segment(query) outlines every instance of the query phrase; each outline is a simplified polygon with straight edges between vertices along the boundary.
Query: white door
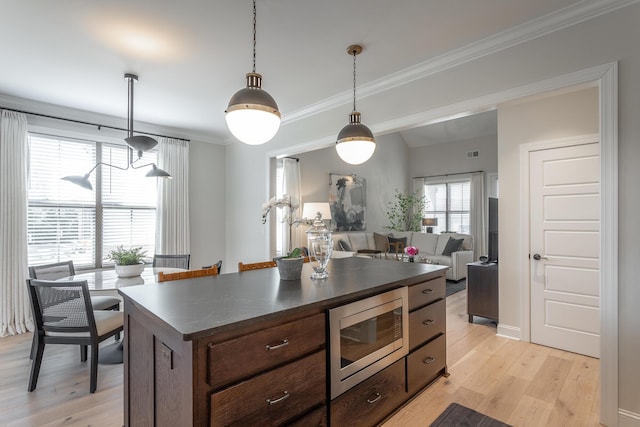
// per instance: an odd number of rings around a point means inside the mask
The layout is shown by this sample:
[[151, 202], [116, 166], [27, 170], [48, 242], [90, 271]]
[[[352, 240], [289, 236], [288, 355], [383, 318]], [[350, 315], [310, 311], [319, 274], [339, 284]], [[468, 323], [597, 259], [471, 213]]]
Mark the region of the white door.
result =
[[534, 151], [529, 153], [530, 244], [531, 341], [539, 344], [599, 358], [600, 326], [599, 246], [600, 214], [600, 174], [599, 143], [587, 144]]

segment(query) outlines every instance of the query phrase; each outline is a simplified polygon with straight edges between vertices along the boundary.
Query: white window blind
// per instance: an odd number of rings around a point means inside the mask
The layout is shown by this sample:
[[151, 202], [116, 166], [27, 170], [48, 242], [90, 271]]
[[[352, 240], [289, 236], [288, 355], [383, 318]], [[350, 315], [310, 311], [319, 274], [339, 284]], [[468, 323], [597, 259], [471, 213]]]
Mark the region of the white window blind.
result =
[[[103, 238], [102, 253], [106, 255], [111, 250], [120, 245], [127, 247], [134, 246], [142, 246], [151, 258], [154, 251], [155, 241], [155, 224], [156, 190], [157, 180], [145, 177], [150, 168], [130, 169], [123, 171], [116, 168], [102, 167], [102, 222]], [[102, 161], [114, 165], [127, 166], [128, 147], [102, 144]], [[134, 163], [142, 165], [156, 161], [156, 152], [145, 152], [143, 158]]]
[[[144, 177], [149, 168], [122, 170], [100, 165], [89, 177], [95, 191], [87, 190], [59, 178], [70, 175], [85, 175], [100, 159], [106, 163], [127, 167], [127, 147], [97, 142], [30, 134], [30, 162], [28, 224], [28, 253], [30, 265], [72, 260], [77, 268], [97, 268], [103, 266], [105, 254], [116, 246], [142, 246], [152, 255], [155, 239], [155, 214], [156, 180]], [[138, 163], [144, 164], [155, 161], [156, 153], [146, 151], [143, 158]]]
[[446, 231], [451, 231], [461, 233], [469, 233], [470, 211], [470, 181], [459, 181], [457, 182], [445, 182], [441, 183], [425, 184], [426, 207], [425, 212], [425, 217], [433, 218], [434, 217], [438, 219], [438, 225], [432, 228], [434, 233], [440, 233]]

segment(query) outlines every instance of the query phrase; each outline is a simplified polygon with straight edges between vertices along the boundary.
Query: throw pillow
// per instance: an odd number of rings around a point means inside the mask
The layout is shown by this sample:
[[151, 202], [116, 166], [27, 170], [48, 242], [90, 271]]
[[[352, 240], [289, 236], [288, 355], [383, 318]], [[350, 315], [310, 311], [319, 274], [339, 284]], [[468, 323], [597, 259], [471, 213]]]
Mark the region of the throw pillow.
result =
[[383, 252], [387, 250], [389, 241], [389, 235], [386, 235], [374, 232], [373, 237], [374, 237], [375, 249], [378, 250], [383, 251]]
[[[403, 253], [404, 247], [406, 247], [407, 243], [407, 238], [405, 237], [399, 238], [395, 238], [390, 236], [388, 237], [389, 245], [389, 252], [392, 253]], [[397, 243], [401, 243], [401, 245], [394, 245]]]
[[442, 255], [447, 256], [451, 256], [452, 252], [454, 252], [458, 251], [462, 244], [464, 240], [465, 239], [455, 239], [450, 237], [442, 253]]
[[346, 240], [342, 239], [341, 238], [338, 242], [338, 247], [343, 251], [347, 251], [351, 252], [352, 250], [349, 244]]

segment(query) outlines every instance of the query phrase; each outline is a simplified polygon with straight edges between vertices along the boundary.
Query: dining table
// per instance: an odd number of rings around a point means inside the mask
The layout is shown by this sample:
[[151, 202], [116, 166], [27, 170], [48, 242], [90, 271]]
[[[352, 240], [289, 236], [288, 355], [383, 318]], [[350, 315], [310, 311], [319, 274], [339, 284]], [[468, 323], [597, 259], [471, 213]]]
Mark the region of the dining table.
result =
[[[139, 276], [129, 277], [118, 277], [114, 268], [86, 271], [78, 270], [75, 275], [60, 278], [55, 281], [77, 281], [86, 280], [89, 291], [92, 295], [107, 295], [119, 297], [117, 290], [118, 288], [142, 285], [153, 283], [158, 283], [158, 275], [160, 272], [167, 273], [172, 273], [186, 270], [181, 268], [161, 267], [154, 267], [150, 265], [145, 267], [143, 271]], [[114, 364], [123, 363], [123, 341], [121, 339], [113, 343], [100, 348], [98, 357], [100, 364]]]

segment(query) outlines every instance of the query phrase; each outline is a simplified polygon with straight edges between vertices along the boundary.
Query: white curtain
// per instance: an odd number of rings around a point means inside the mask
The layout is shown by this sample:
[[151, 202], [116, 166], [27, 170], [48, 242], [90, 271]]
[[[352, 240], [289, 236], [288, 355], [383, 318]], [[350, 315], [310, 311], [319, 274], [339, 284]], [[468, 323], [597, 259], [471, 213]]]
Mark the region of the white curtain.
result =
[[164, 179], [158, 178], [158, 189], [156, 219], [156, 236], [155, 253], [160, 254], [190, 254], [189, 195], [189, 147], [187, 141], [161, 137], [158, 141], [158, 167], [166, 171], [171, 175], [173, 179]]
[[23, 333], [34, 329], [26, 282], [28, 275], [27, 228], [28, 192], [28, 155], [27, 120], [24, 114], [2, 110], [0, 114], [0, 289], [1, 293], [0, 304], [0, 314], [1, 322], [0, 337]]
[[478, 260], [479, 256], [487, 254], [487, 231], [485, 219], [485, 193], [484, 188], [485, 176], [484, 172], [471, 173], [470, 186], [470, 233], [473, 237], [474, 245], [473, 244], [474, 256], [474, 260]]
[[285, 218], [290, 219], [278, 225], [282, 227], [282, 233], [283, 239], [282, 246], [284, 254], [288, 253], [294, 248], [298, 246], [306, 246], [306, 239], [304, 227], [294, 226], [290, 227], [290, 221], [300, 217], [302, 212], [301, 187], [301, 177], [299, 163], [298, 159], [288, 158], [283, 158], [283, 172], [281, 194], [287, 194], [298, 204], [298, 208], [290, 213], [288, 207], [284, 208], [282, 213]]

